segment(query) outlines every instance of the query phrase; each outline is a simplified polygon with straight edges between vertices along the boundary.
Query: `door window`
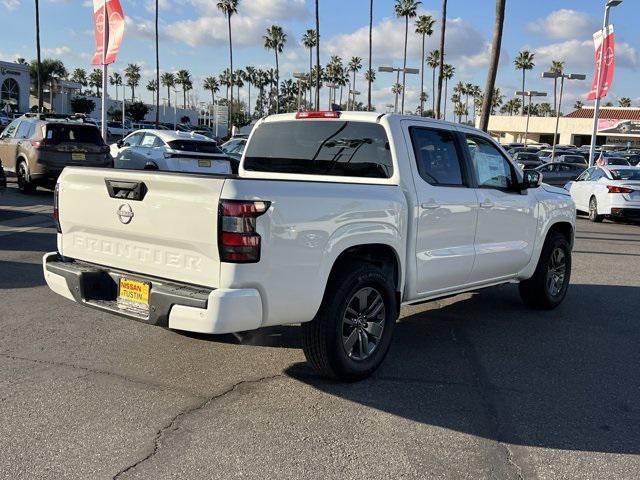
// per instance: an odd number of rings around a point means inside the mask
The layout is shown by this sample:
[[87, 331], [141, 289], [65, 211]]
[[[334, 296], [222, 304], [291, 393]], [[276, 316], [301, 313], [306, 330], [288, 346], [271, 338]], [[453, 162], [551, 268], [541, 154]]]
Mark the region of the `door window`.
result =
[[143, 135], [143, 133], [134, 133], [125, 139], [123, 143], [123, 147], [131, 147], [138, 146], [138, 145], [142, 139]]
[[600, 169], [596, 169], [591, 175], [589, 179], [589, 181], [597, 181], [601, 178], [605, 177], [604, 172]]
[[144, 147], [151, 148], [155, 146], [155, 143], [157, 138], [155, 135], [151, 134], [145, 134], [140, 144], [140, 147]]
[[583, 172], [576, 180], [577, 181], [588, 181], [591, 175], [595, 169], [596, 168], [592, 167]]
[[454, 132], [420, 127], [413, 127], [409, 130], [419, 173], [422, 178], [431, 185], [457, 187], [465, 186], [462, 163]]
[[16, 131], [15, 137], [19, 139], [25, 139], [29, 137], [29, 132], [33, 124], [30, 122], [28, 122], [22, 121]]
[[19, 124], [20, 124], [20, 120], [14, 120], [13, 122], [8, 125], [4, 131], [1, 136], [1, 138], [12, 138], [16, 132], [17, 129]]
[[514, 185], [514, 175], [510, 164], [493, 144], [489, 140], [475, 136], [467, 135], [467, 143], [479, 188], [491, 188], [505, 190], [511, 189]]

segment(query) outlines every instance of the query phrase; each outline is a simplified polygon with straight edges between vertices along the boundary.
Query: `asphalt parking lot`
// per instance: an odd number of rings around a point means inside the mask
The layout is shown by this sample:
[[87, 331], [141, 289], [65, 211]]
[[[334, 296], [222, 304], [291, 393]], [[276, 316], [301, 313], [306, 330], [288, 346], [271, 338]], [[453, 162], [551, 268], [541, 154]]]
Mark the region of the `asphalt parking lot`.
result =
[[338, 384], [318, 378], [305, 364], [296, 326], [274, 328], [241, 338], [189, 335], [141, 324], [78, 306], [48, 291], [41, 273], [41, 254], [55, 249], [55, 234], [50, 217], [52, 194], [44, 192], [25, 198], [11, 184], [0, 203], [0, 478], [101, 479], [105, 478], [272, 479], [414, 478], [471, 479], [638, 479], [640, 470], [640, 225], [594, 224], [579, 218], [572, 282], [566, 302], [552, 313], [528, 312], [519, 301], [516, 286], [505, 286], [403, 309], [390, 355], [375, 376], [357, 384]]

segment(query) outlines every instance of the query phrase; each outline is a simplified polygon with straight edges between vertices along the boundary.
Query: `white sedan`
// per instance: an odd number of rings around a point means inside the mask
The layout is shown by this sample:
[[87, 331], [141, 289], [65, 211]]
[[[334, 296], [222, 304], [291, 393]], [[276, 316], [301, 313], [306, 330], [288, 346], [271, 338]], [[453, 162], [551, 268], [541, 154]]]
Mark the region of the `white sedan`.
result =
[[570, 182], [565, 188], [569, 189], [577, 210], [583, 212], [588, 212], [591, 222], [601, 222], [605, 217], [616, 218], [622, 218], [640, 220], [640, 168], [628, 166], [594, 166], [584, 171], [574, 182]]
[[111, 154], [114, 160], [114, 167], [124, 169], [174, 171], [202, 173], [223, 174], [232, 173], [232, 165], [233, 161], [218, 148], [216, 142], [202, 135], [191, 133], [175, 131], [145, 129], [134, 132], [111, 146]]

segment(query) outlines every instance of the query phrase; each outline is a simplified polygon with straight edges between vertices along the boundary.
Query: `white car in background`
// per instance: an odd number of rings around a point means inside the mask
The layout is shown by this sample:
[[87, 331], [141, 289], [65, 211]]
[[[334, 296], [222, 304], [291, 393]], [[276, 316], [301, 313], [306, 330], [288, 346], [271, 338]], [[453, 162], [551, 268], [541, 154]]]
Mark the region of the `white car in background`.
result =
[[134, 132], [111, 146], [111, 154], [114, 160], [114, 167], [123, 169], [173, 171], [202, 173], [225, 174], [233, 173], [232, 160], [221, 151], [214, 141], [207, 137], [198, 134], [175, 131], [145, 129]]
[[578, 211], [588, 212], [591, 222], [601, 222], [605, 217], [636, 220], [640, 220], [640, 168], [629, 166], [594, 166], [584, 171], [574, 182], [570, 182], [565, 188], [569, 190]]

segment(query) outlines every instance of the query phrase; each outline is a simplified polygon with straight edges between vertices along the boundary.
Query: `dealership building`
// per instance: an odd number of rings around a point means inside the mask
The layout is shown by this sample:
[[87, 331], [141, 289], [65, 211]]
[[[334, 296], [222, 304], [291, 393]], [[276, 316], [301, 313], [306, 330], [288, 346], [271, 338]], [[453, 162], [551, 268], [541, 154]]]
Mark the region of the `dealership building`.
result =
[[7, 106], [14, 112], [23, 112], [29, 110], [30, 80], [30, 69], [29, 65], [0, 61], [0, 109], [6, 112]]
[[[602, 107], [600, 111], [596, 141], [597, 145], [610, 144], [624, 146], [640, 147], [640, 108]], [[557, 143], [561, 144], [586, 145], [590, 144], [592, 134], [594, 109], [590, 107], [584, 107], [559, 118]], [[489, 132], [502, 143], [524, 142], [527, 129], [527, 116], [504, 116], [496, 115], [489, 118]], [[552, 144], [556, 123], [556, 117], [539, 117], [531, 116], [529, 120], [527, 139], [528, 143], [543, 143]]]

